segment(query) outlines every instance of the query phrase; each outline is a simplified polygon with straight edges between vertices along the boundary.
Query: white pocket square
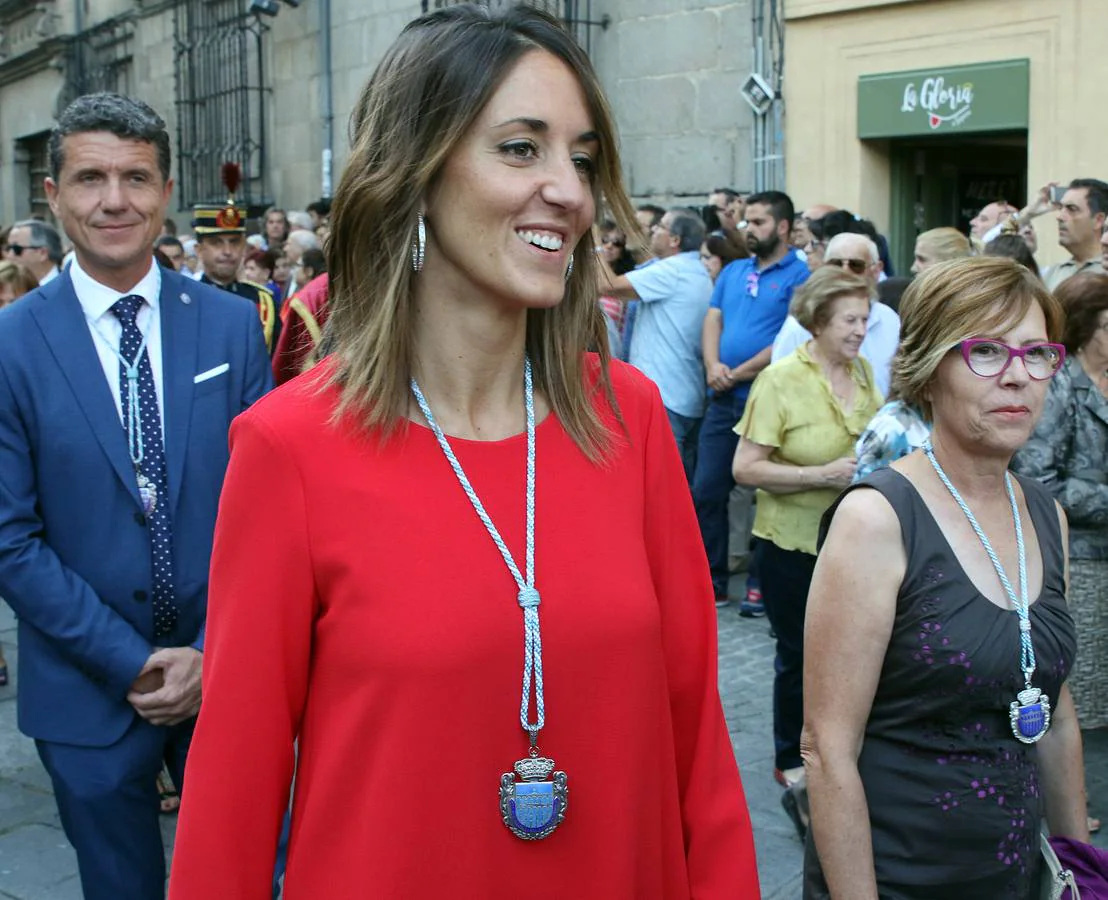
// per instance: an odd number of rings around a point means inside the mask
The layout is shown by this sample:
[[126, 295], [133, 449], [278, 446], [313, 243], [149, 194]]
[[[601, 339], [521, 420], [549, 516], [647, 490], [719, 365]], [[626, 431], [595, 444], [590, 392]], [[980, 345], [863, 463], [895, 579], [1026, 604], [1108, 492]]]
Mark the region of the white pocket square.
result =
[[223, 374], [229, 370], [229, 363], [226, 362], [215, 367], [198, 374], [194, 378], [194, 384], [198, 384]]

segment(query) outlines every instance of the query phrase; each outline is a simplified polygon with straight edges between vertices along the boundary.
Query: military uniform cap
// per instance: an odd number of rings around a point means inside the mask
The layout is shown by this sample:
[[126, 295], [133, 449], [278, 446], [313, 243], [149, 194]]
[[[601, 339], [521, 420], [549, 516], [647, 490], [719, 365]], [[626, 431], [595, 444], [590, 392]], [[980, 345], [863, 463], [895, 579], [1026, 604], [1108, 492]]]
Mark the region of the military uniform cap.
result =
[[227, 162], [222, 166], [222, 177], [228, 192], [228, 198], [225, 204], [202, 203], [193, 206], [192, 230], [198, 236], [217, 234], [244, 234], [246, 230], [246, 209], [236, 203], [235, 194], [241, 181], [241, 169], [237, 163]]

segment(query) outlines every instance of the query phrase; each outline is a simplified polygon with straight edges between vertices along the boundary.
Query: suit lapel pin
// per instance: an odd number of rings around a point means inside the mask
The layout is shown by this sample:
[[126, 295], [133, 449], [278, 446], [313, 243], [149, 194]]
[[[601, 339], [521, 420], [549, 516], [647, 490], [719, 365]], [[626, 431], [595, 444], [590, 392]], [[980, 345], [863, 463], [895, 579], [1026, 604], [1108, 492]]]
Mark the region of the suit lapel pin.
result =
[[180, 293], [179, 299], [186, 305], [191, 303], [191, 297], [186, 293]]

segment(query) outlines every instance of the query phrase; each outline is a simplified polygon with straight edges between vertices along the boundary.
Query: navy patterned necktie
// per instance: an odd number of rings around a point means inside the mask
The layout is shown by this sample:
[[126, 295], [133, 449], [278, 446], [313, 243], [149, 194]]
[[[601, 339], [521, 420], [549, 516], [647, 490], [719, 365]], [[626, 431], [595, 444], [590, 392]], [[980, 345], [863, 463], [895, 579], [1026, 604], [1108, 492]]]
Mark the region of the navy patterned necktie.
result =
[[[120, 395], [133, 461], [136, 446], [141, 447], [141, 458], [135, 462], [136, 474], [151, 539], [153, 578], [153, 613], [155, 638], [171, 634], [177, 622], [177, 611], [173, 597], [172, 542], [167, 471], [157, 397], [148, 351], [143, 345], [143, 337], [137, 325], [137, 314], [146, 301], [140, 295], [128, 295], [115, 302], [110, 309], [123, 326], [120, 342]], [[128, 420], [133, 414], [129, 390], [128, 367], [124, 360], [137, 364], [137, 392], [139, 424]], [[136, 425], [141, 429], [140, 435], [132, 432]], [[136, 360], [141, 349], [141, 359]]]

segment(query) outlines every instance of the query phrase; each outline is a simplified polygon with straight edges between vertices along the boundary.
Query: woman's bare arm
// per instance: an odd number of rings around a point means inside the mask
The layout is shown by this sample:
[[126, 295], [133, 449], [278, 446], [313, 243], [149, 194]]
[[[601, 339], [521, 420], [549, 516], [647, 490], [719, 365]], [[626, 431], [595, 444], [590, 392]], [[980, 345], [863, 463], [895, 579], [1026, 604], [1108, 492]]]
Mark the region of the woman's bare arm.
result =
[[784, 494], [822, 488], [844, 488], [851, 483], [855, 467], [854, 457], [845, 457], [820, 466], [797, 466], [771, 461], [770, 456], [776, 448], [741, 438], [733, 460], [732, 471], [736, 482], [751, 487], [756, 487], [771, 493]]
[[[1089, 840], [1082, 743], [1077, 716], [1068, 685], [1064, 685], [1053, 706], [1051, 728], [1038, 744], [1039, 758], [1047, 821], [1051, 834], [1070, 837], [1085, 841]], [[1064, 582], [1068, 594], [1069, 580], [1068, 523], [1062, 507], [1056, 502], [1064, 554]]]
[[857, 764], [895, 617], [897, 596], [907, 565], [898, 518], [888, 502], [874, 489], [858, 489], [842, 499], [817, 562], [809, 594], [805, 625], [804, 724], [801, 749], [807, 774], [813, 836], [831, 896], [838, 900], [874, 900], [878, 898], [867, 804]]

